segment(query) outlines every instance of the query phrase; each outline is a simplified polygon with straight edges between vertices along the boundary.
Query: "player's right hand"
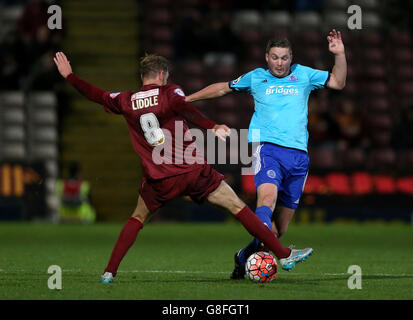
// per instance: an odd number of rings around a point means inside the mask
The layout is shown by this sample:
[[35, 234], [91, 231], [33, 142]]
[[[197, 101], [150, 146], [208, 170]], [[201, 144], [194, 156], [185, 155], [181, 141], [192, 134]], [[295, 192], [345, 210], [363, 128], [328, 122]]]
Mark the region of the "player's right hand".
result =
[[55, 58], [54, 56], [54, 61], [57, 67], [60, 74], [65, 78], [72, 73], [72, 69], [70, 65], [70, 63], [67, 58], [63, 52], [57, 52]]
[[217, 137], [223, 141], [225, 141], [226, 137], [230, 135], [230, 128], [225, 125], [215, 125], [212, 129], [214, 133]]
[[329, 36], [327, 36], [327, 38], [329, 45], [329, 51], [333, 53], [334, 54], [344, 54], [345, 51], [344, 46], [342, 39], [342, 36], [340, 31], [336, 31], [334, 28], [329, 34]]

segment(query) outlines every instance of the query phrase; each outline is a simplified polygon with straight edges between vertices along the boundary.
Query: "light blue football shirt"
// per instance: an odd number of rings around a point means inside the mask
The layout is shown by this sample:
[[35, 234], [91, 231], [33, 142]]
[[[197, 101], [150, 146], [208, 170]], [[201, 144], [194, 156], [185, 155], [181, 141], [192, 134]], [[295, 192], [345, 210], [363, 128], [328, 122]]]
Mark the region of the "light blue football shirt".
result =
[[271, 142], [286, 147], [307, 151], [308, 139], [308, 132], [307, 128], [308, 118], [308, 101], [311, 91], [317, 89], [325, 87], [329, 77], [329, 72], [314, 69], [297, 64], [293, 64], [290, 70], [290, 74], [283, 78], [279, 78], [272, 75], [268, 69], [258, 68], [247, 73], [235, 80], [229, 82], [229, 87], [233, 90], [239, 92], [245, 92], [251, 94], [254, 99], [254, 113], [250, 122], [248, 138], [248, 142]]

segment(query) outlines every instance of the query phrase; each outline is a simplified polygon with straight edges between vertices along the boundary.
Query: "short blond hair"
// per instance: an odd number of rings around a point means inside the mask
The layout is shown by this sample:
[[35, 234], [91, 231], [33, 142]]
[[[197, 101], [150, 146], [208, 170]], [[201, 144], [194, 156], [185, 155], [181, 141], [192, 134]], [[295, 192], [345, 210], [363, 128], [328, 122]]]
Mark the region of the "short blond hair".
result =
[[145, 56], [140, 59], [140, 73], [143, 79], [144, 78], [150, 78], [154, 77], [160, 72], [169, 72], [170, 68], [170, 62], [164, 57], [159, 55], [153, 54], [146, 54]]

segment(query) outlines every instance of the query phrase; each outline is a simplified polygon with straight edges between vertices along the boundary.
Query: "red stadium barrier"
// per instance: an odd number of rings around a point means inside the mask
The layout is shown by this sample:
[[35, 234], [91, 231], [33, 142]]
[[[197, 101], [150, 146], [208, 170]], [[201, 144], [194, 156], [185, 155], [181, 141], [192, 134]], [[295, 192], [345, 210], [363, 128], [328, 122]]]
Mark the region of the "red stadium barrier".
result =
[[350, 184], [350, 180], [348, 176], [346, 174], [342, 173], [329, 173], [325, 178], [327, 183], [329, 187], [330, 193], [331, 193], [339, 195], [350, 195], [352, 194], [352, 190]]
[[304, 191], [305, 193], [316, 194], [324, 194], [328, 193], [328, 187], [326, 183], [322, 177], [309, 175], [307, 179]]
[[[312, 175], [308, 176], [304, 190], [304, 194], [331, 195], [341, 195], [345, 196], [354, 195], [385, 194], [402, 194], [413, 195], [413, 176], [401, 177], [394, 177], [386, 175], [376, 175], [365, 172], [356, 172], [349, 174], [338, 172], [333, 172], [324, 176]], [[255, 194], [254, 176], [250, 175], [243, 175], [241, 178], [242, 192], [249, 194]]]
[[373, 181], [372, 177], [369, 173], [363, 172], [354, 172], [351, 176], [351, 184], [353, 188], [353, 193], [357, 195], [363, 195], [372, 193], [374, 189]]
[[254, 176], [252, 175], [242, 175], [241, 178], [241, 187], [243, 192], [247, 194], [255, 194], [256, 190], [255, 192]]
[[413, 176], [409, 177], [407, 177], [399, 178], [396, 183], [397, 187], [398, 190], [403, 193], [413, 195]]
[[395, 180], [394, 178], [390, 176], [379, 175], [373, 177], [374, 181], [374, 183], [377, 193], [382, 194], [394, 194], [396, 191], [396, 185]]

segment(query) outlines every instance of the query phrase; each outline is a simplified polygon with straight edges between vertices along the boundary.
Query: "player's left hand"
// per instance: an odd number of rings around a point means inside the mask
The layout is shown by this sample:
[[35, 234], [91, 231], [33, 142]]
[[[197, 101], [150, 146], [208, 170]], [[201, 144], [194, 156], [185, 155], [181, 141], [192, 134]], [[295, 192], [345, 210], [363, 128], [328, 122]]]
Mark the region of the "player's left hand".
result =
[[57, 67], [60, 74], [65, 78], [72, 73], [72, 69], [70, 65], [70, 63], [67, 58], [63, 52], [57, 52], [55, 58], [54, 56], [54, 61]]
[[230, 128], [225, 125], [215, 125], [212, 129], [215, 135], [220, 139], [224, 141], [225, 141], [226, 137], [230, 135]]
[[329, 51], [334, 54], [336, 55], [345, 53], [345, 50], [344, 45], [342, 39], [341, 32], [334, 29], [329, 33], [329, 37], [328, 35], [327, 38], [329, 45]]

